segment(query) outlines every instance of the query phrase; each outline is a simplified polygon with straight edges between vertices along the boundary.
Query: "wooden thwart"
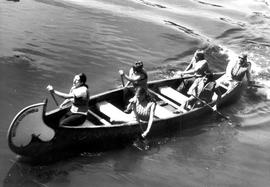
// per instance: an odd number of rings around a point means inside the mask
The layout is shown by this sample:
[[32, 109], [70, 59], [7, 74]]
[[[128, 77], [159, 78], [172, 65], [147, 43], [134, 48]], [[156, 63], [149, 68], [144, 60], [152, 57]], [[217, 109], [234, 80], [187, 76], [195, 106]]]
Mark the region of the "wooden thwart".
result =
[[113, 125], [107, 121], [96, 114], [92, 111], [91, 110], [87, 110], [89, 111], [87, 112], [96, 118], [103, 124], [108, 126]]
[[181, 112], [187, 112], [179, 105], [178, 105], [175, 103], [166, 98], [150, 89], [149, 88], [149, 92], [156, 96], [160, 99], [166, 103], [167, 103], [176, 109], [181, 110], [183, 111]]
[[170, 87], [166, 87], [168, 86], [164, 87], [161, 87], [159, 88], [160, 92], [161, 93], [171, 99], [182, 105], [186, 104], [185, 103], [188, 99], [188, 97], [184, 95]]
[[174, 114], [172, 112], [165, 108], [157, 104], [156, 107], [154, 115], [155, 116], [161, 119], [166, 119], [166, 118], [174, 116]]
[[97, 106], [100, 111], [104, 114], [109, 117], [111, 122], [113, 121], [120, 122], [126, 122], [133, 121], [135, 120], [133, 116], [129, 114], [127, 114], [122, 111], [118, 108], [112, 104], [108, 102], [104, 101], [103, 102], [97, 103]]

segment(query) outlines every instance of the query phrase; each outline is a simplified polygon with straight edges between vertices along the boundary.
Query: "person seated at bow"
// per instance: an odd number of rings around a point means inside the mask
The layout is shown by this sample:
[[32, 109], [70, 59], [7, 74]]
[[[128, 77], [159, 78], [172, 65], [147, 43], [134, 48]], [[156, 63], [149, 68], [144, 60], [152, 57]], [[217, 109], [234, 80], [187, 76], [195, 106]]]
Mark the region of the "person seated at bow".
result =
[[[123, 70], [119, 70], [119, 75], [120, 73], [121, 77], [126, 79], [127, 80], [128, 80], [127, 84], [124, 86], [126, 87], [131, 83], [132, 83], [134, 91], [134, 93], [136, 93], [138, 92], [136, 92], [138, 88], [142, 88], [147, 89], [147, 85], [148, 77], [147, 73], [143, 67], [143, 63], [142, 61], [138, 61], [130, 68], [129, 75], [126, 75]], [[131, 106], [130, 104], [126, 107], [128, 108], [124, 111], [127, 113], [131, 112]], [[136, 98], [138, 96], [135, 94], [134, 97]]]
[[153, 122], [155, 109], [156, 107], [156, 102], [152, 96], [149, 93], [146, 88], [141, 87], [137, 89], [135, 94], [136, 96], [137, 97], [133, 97], [133, 101], [131, 103], [131, 107], [135, 115], [137, 121], [140, 123], [141, 121], [148, 122], [146, 130], [143, 132], [141, 136], [144, 138], [146, 137], [150, 130]]
[[87, 115], [89, 98], [90, 93], [89, 95], [88, 85], [86, 84], [86, 80], [87, 80], [86, 76], [83, 72], [79, 74], [74, 76], [73, 83], [69, 93], [64, 93], [56, 90], [50, 85], [47, 86], [47, 90], [53, 94], [54, 94], [62, 98], [67, 99], [60, 105], [60, 109], [61, 108], [66, 104], [71, 101], [72, 105], [70, 109], [60, 120], [60, 126], [77, 126], [82, 124], [86, 119]]
[[251, 64], [247, 59], [247, 54], [248, 53], [244, 52], [239, 55], [238, 60], [234, 61], [233, 61], [230, 63], [228, 65], [226, 69], [226, 73], [219, 81], [218, 79], [218, 84], [219, 84], [226, 86], [229, 90], [231, 87], [233, 82], [241, 82], [244, 78], [246, 76], [248, 85], [252, 83], [254, 81], [251, 81], [251, 74], [250, 72], [251, 68]]
[[196, 78], [204, 76], [206, 73], [210, 73], [211, 72], [209, 68], [207, 60], [205, 58], [205, 54], [203, 50], [197, 50], [194, 55], [190, 63], [186, 69], [185, 71], [179, 73], [181, 77], [184, 77], [184, 75], [194, 75], [194, 76], [190, 78], [184, 79], [182, 81], [177, 89], [178, 91], [182, 93], [186, 93], [187, 92], [189, 88], [196, 79]]
[[[211, 102], [214, 95], [215, 93], [217, 96], [217, 104], [219, 100], [221, 95], [221, 94], [220, 90], [216, 87], [216, 82], [214, 81], [213, 74], [211, 73], [207, 73], [204, 77], [200, 77], [196, 79], [189, 89], [187, 93], [189, 96], [189, 97], [184, 106], [183, 105], [184, 109], [189, 110], [195, 107], [200, 107], [207, 103], [207, 104]], [[217, 109], [215, 104], [215, 106], [211, 109], [215, 110]]]

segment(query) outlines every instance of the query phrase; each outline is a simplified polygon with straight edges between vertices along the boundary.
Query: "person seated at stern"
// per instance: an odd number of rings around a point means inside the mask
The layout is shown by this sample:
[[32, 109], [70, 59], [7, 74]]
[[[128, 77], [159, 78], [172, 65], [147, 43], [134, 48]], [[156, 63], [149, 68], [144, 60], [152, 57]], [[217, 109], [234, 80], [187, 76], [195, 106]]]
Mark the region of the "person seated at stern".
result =
[[89, 93], [88, 86], [86, 83], [87, 78], [85, 74], [84, 73], [80, 73], [80, 74], [74, 76], [73, 83], [69, 93], [64, 93], [56, 90], [50, 85], [47, 86], [47, 90], [53, 94], [54, 94], [62, 98], [67, 99], [60, 105], [60, 109], [61, 108], [66, 104], [69, 102], [72, 102], [72, 105], [69, 111], [60, 119], [60, 126], [77, 126], [83, 124], [86, 119], [88, 108], [88, 104], [90, 95]]
[[226, 74], [220, 79], [216, 82], [219, 84], [225, 86], [230, 90], [234, 82], [241, 82], [244, 78], [246, 76], [248, 86], [249, 85], [254, 81], [251, 81], [251, 72], [250, 74], [251, 68], [251, 64], [247, 59], [247, 54], [246, 52], [242, 52], [238, 57], [239, 58], [235, 61], [232, 61], [228, 63], [226, 70]]

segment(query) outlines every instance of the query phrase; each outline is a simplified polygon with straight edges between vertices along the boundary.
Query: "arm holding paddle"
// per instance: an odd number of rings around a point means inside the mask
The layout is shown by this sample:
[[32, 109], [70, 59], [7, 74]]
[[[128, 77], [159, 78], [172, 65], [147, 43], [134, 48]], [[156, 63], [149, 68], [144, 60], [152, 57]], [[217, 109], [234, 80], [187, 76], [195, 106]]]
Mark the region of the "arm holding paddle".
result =
[[47, 90], [60, 97], [65, 99], [69, 99], [74, 98], [74, 94], [70, 93], [66, 94], [68, 93], [59, 92], [61, 91], [54, 90], [53, 86], [49, 85], [47, 86]]
[[125, 86], [125, 87], [132, 83], [134, 88], [137, 87], [143, 87], [147, 88], [147, 84], [148, 78], [147, 72], [144, 70], [143, 66], [143, 62], [141, 61], [136, 61], [134, 65], [130, 68], [129, 75], [126, 75], [123, 70], [119, 70], [119, 74], [121, 75], [122, 83], [123, 85], [123, 78], [127, 79], [128, 81], [128, 82]]
[[192, 67], [193, 62], [195, 61], [195, 58], [194, 55], [191, 61], [188, 65], [185, 70], [186, 71], [190, 70]]
[[206, 60], [205, 61], [204, 52], [203, 50], [196, 50], [196, 51], [193, 56], [191, 61], [187, 67], [184, 72], [178, 73], [182, 76], [188, 74], [200, 74], [200, 72], [203, 72], [208, 70], [208, 64]]
[[139, 74], [135, 74], [132, 69], [132, 67], [129, 73], [129, 75], [125, 74], [123, 70], [119, 70], [119, 74], [120, 74], [122, 79], [124, 78], [129, 81], [127, 83], [125, 86], [126, 87], [131, 83], [133, 83], [141, 80], [142, 78], [143, 77]]
[[53, 86], [49, 85], [48, 84], [47, 89], [51, 94], [57, 106], [58, 106], [58, 104], [54, 96], [54, 94], [60, 97], [65, 99], [63, 103], [59, 106], [61, 108], [72, 100], [69, 100], [74, 98], [74, 94], [70, 93], [68, 94], [55, 90], [54, 90]]
[[[119, 70], [119, 73], [121, 77], [121, 80], [123, 87], [127, 87], [131, 82], [129, 79], [129, 77], [125, 74], [123, 70]], [[124, 81], [124, 77], [125, 78], [129, 81], [125, 84]]]
[[[88, 86], [86, 83], [87, 78], [85, 74], [84, 73], [80, 73], [80, 74], [75, 75], [73, 79], [73, 84], [71, 88], [69, 93], [64, 93], [56, 90], [50, 85], [47, 86], [47, 90], [52, 94], [52, 96], [56, 95], [62, 98], [66, 99], [61, 106], [62, 107], [64, 103], [65, 105], [69, 99], [72, 101], [72, 105], [69, 109], [69, 113], [68, 111], [63, 118], [59, 121], [59, 126], [75, 126], [83, 124], [87, 118], [88, 107], [89, 103], [89, 98], [90, 94], [89, 93]], [[77, 115], [72, 115], [75, 113]]]
[[[197, 51], [199, 51], [198, 49], [194, 54], [190, 62], [184, 71], [185, 72], [186, 72], [191, 69], [192, 69], [193, 65], [194, 62], [195, 64], [196, 60]], [[179, 72], [179, 74], [182, 74], [182, 72]]]

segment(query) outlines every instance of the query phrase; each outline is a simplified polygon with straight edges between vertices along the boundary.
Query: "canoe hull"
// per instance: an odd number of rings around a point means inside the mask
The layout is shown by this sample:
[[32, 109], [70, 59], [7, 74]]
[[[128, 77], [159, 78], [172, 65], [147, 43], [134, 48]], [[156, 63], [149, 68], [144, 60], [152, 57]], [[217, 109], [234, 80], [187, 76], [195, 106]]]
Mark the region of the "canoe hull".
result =
[[[33, 105], [22, 110], [14, 119], [10, 126], [8, 133], [8, 138], [9, 146], [13, 152], [24, 157], [35, 158], [45, 157], [49, 154], [64, 152], [80, 152], [84, 151], [91, 152], [102, 151], [117, 147], [124, 146], [131, 143], [138, 138], [142, 132], [146, 129], [147, 125], [146, 123], [131, 122], [122, 123], [118, 123], [111, 125], [105, 125], [100, 123], [100, 121], [96, 122], [92, 119], [93, 124], [87, 125], [67, 127], [58, 127], [59, 119], [68, 109], [59, 110], [59, 109], [46, 113], [47, 100], [45, 102]], [[161, 119], [155, 119], [152, 126], [149, 136], [158, 136], [199, 125], [197, 118], [213, 113], [209, 106], [204, 106], [182, 114], [177, 114], [172, 117]], [[97, 102], [105, 100], [109, 100], [117, 105], [119, 101], [119, 107], [126, 105], [121, 100], [124, 90], [122, 89], [116, 89], [111, 91], [94, 96], [90, 100], [90, 109], [97, 112], [97, 109], [93, 107]], [[231, 91], [223, 95], [220, 105], [228, 104], [240, 94], [241, 88], [241, 84], [237, 84]], [[162, 80], [150, 82], [149, 86], [152, 90], [159, 86], [170, 84], [176, 84], [175, 80], [169, 79], [171, 80]], [[92, 116], [88, 119], [91, 123]], [[214, 106], [214, 102], [209, 104]]]

